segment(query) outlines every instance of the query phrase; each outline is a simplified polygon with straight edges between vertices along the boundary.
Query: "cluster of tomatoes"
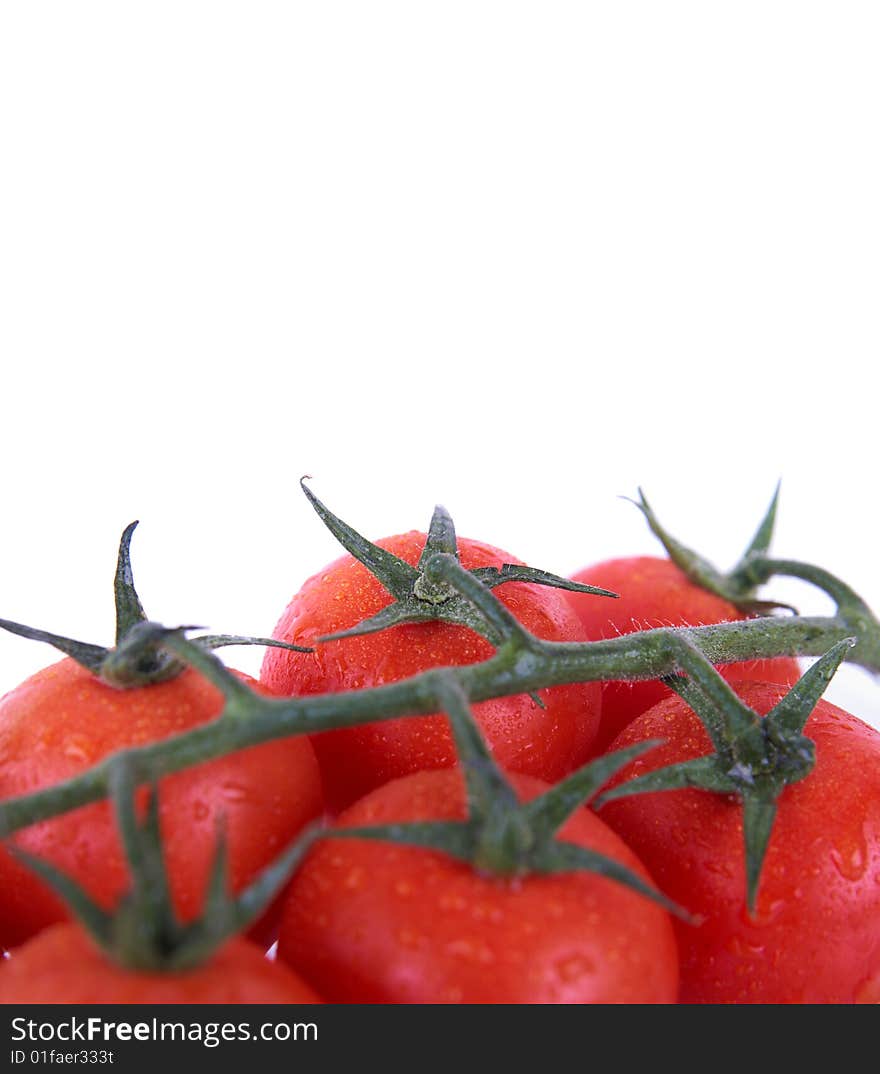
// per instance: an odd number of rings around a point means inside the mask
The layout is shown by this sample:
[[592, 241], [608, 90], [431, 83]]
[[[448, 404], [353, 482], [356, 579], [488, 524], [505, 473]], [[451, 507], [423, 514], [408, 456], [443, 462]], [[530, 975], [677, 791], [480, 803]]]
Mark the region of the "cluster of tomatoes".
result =
[[[682, 919], [613, 878], [580, 871], [499, 877], [438, 851], [378, 840], [318, 838], [280, 897], [247, 936], [226, 943], [198, 968], [172, 974], [146, 973], [114, 964], [92, 944], [55, 893], [7, 848], [0, 848], [0, 943], [10, 954], [0, 969], [0, 1002], [351, 1002], [355, 1003], [880, 1002], [880, 734], [824, 700], [813, 711], [805, 730], [816, 746], [816, 769], [782, 794], [753, 912], [746, 905], [741, 802], [693, 788], [620, 798], [597, 810], [578, 808], [558, 837], [618, 862], [659, 889], [688, 913]], [[273, 741], [170, 775], [161, 781], [161, 833], [175, 912], [186, 922], [203, 909], [219, 818], [224, 818], [231, 888], [241, 890], [310, 822], [320, 817], [336, 828], [464, 819], [464, 786], [448, 721], [436, 716], [413, 716]], [[163, 739], [212, 720], [224, 705], [220, 692], [191, 668], [166, 682], [126, 690], [113, 688], [68, 658], [29, 679], [0, 702], [0, 799], [21, 795], [81, 774], [115, 751]], [[571, 684], [474, 704], [474, 716], [495, 758], [523, 800], [532, 799], [594, 757], [625, 746], [660, 740], [616, 777], [617, 781], [711, 752], [707, 733], [685, 702], [657, 682]], [[308, 581], [282, 614], [274, 636], [313, 651], [267, 650], [259, 682], [241, 676], [255, 691], [301, 697], [391, 683], [431, 668], [475, 663], [491, 657], [493, 646], [468, 628], [434, 620], [325, 641], [354, 627], [389, 604], [389, 592], [361, 563], [346, 555]], [[610, 561], [574, 576], [621, 594], [617, 601], [521, 582], [499, 585], [496, 596], [528, 631], [541, 639], [563, 642], [594, 640], [660, 626], [700, 625], [743, 618], [734, 606], [691, 583], [669, 560], [644, 557]], [[109, 802], [99, 802], [32, 825], [8, 842], [53, 864], [109, 909], [130, 884], [128, 867]], [[748, 705], [763, 715], [801, 675], [796, 660], [780, 658], [723, 667], [723, 674]], [[464, 568], [499, 568], [516, 560], [488, 545], [460, 538], [457, 549]], [[416, 566], [426, 535], [412, 532], [379, 542], [380, 547]], [[277, 959], [264, 955], [277, 936]]]

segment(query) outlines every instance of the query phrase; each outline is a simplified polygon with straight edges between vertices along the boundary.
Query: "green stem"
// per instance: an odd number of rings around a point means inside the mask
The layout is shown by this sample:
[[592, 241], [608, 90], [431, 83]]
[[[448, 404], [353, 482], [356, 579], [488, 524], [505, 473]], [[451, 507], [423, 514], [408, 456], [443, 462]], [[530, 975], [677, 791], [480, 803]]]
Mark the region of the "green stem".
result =
[[850, 605], [864, 605], [863, 601], [850, 586], [823, 568], [802, 561], [773, 558], [760, 554], [749, 561], [748, 567], [751, 580], [757, 584], [763, 584], [772, 577], [780, 575], [797, 578], [815, 585], [830, 595], [840, 608]]
[[[290, 736], [439, 711], [442, 682], [453, 676], [469, 703], [527, 692], [550, 686], [613, 679], [651, 679], [692, 672], [694, 649], [714, 664], [785, 655], [819, 656], [853, 631], [837, 618], [806, 618], [790, 617], [747, 620], [679, 630], [664, 628], [592, 643], [549, 643], [528, 636], [529, 646], [520, 648], [516, 639], [484, 663], [427, 671], [403, 681], [383, 686], [307, 697], [280, 699], [256, 695], [230, 676], [216, 659], [197, 645], [173, 634], [167, 637], [165, 645], [235, 697], [224, 715], [187, 733], [127, 750], [141, 784], [247, 747]], [[59, 784], [0, 803], [0, 837], [107, 796], [112, 757], [79, 775]], [[880, 671], [880, 660], [867, 666], [858, 656], [858, 646], [849, 656], [873, 671]]]

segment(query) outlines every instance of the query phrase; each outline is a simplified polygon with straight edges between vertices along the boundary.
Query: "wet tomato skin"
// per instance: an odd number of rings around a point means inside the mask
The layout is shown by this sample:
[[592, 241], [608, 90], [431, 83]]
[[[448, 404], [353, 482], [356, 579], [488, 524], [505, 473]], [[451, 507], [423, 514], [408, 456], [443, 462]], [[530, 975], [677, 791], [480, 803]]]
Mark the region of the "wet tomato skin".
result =
[[[372, 1003], [668, 1003], [676, 1000], [678, 984], [677, 953], [668, 914], [654, 903], [612, 881], [584, 872], [505, 879], [477, 874], [471, 866], [440, 853], [375, 841], [324, 839], [313, 848], [288, 890], [279, 937], [279, 958], [287, 961], [329, 1001]], [[384, 784], [337, 818], [337, 827], [422, 819], [463, 819], [464, 793], [458, 769], [418, 773]], [[647, 875], [632, 853], [590, 811], [580, 809], [561, 831], [560, 837], [616, 858], [641, 875]], [[513, 783], [523, 798], [534, 797], [547, 785], [521, 775]]]
[[197, 969], [173, 973], [154, 973], [126, 969], [109, 961], [80, 926], [63, 922], [49, 928], [17, 950], [8, 961], [0, 966], [0, 1004], [122, 1003], [127, 1004], [167, 1003], [194, 1004], [223, 1003], [312, 1004], [321, 1002], [313, 990], [288, 969], [267, 960], [260, 949], [245, 940], [232, 939]]
[[[223, 815], [228, 839], [231, 886], [238, 891], [275, 857], [307, 821], [320, 814], [323, 808], [319, 772], [311, 744], [302, 736], [247, 749], [166, 777], [159, 783], [161, 827], [175, 908], [184, 920], [194, 918], [202, 905], [204, 886], [216, 844], [218, 819]], [[0, 799], [21, 795], [77, 776], [117, 749], [144, 744], [186, 731], [219, 715], [223, 703], [218, 690], [190, 669], [167, 683], [129, 690], [111, 688], [71, 660], [62, 660], [31, 677], [0, 700]], [[30, 826], [11, 837], [11, 843], [48, 860], [80, 882], [98, 903], [109, 908], [129, 886], [128, 873], [110, 804], [105, 800]], [[0, 846], [0, 945], [14, 947], [49, 925], [70, 917], [55, 894]], [[266, 690], [245, 676], [240, 676], [253, 687]]]
[[[754, 918], [746, 910], [741, 808], [737, 800], [693, 789], [641, 795], [609, 803], [600, 814], [644, 862], [663, 891], [703, 920], [697, 926], [675, 922], [682, 962], [682, 1003], [847, 1003], [880, 1001], [880, 734], [862, 721], [825, 701], [820, 701], [806, 724], [806, 733], [816, 744], [816, 767], [807, 778], [784, 789], [764, 865]], [[615, 741], [614, 749], [657, 737], [667, 742], [625, 768], [618, 781], [711, 752], [709, 740], [700, 723], [679, 698], [669, 698], [635, 720]], [[748, 704], [763, 716], [786, 691], [778, 685], [740, 682], [733, 685]]]
[[[637, 631], [665, 627], [697, 626], [740, 620], [747, 618], [727, 601], [690, 581], [681, 569], [668, 558], [643, 556], [612, 559], [580, 570], [571, 576], [574, 580], [607, 588], [619, 594], [618, 600], [601, 600], [586, 594], [570, 592], [565, 595], [579, 617], [588, 640], [613, 638]], [[602, 753], [628, 723], [660, 701], [671, 696], [669, 689], [656, 680], [635, 682], [613, 681], [603, 683], [601, 724], [594, 748]], [[757, 660], [723, 666], [718, 669], [726, 679], [747, 677], [756, 680], [791, 685], [799, 678], [800, 670], [797, 660], [786, 656], [767, 660]]]
[[[319, 636], [350, 628], [390, 603], [391, 596], [363, 565], [346, 555], [306, 582], [287, 607], [273, 632], [276, 638], [316, 648], [313, 654], [267, 649], [260, 678], [277, 695], [296, 696], [356, 689], [398, 681], [432, 667], [465, 665], [486, 660], [494, 653], [491, 645], [468, 628], [436, 622], [402, 625], [370, 635], [318, 643]], [[598, 725], [601, 689], [597, 683], [583, 683], [538, 690], [546, 709], [525, 694], [476, 703], [474, 713], [498, 761], [506, 768], [553, 782], [587, 760]], [[385, 781], [422, 769], [448, 767], [457, 762], [454, 746], [445, 716], [410, 717], [328, 732], [312, 737], [321, 768], [328, 807], [336, 813]], [[548, 641], [582, 641], [585, 635], [561, 591], [531, 584], [505, 583], [493, 592], [529, 631]], [[502, 551], [476, 541], [459, 538], [460, 559], [466, 569], [520, 562]], [[415, 566], [425, 545], [425, 534], [414, 531], [377, 542], [382, 547]]]

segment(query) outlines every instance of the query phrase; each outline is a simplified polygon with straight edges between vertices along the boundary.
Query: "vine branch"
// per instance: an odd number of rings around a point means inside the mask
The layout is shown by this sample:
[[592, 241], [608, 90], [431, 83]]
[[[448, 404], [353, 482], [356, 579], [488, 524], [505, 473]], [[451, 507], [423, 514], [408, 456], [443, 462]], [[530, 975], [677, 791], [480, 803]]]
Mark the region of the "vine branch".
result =
[[[766, 618], [679, 629], [662, 628], [595, 642], [547, 642], [536, 638], [517, 625], [490, 659], [478, 664], [431, 670], [390, 685], [283, 700], [258, 695], [242, 684], [212, 653], [169, 629], [160, 644], [210, 679], [228, 700], [217, 719], [182, 734], [121, 752], [132, 761], [139, 783], [150, 783], [164, 776], [235, 751], [280, 738], [408, 716], [431, 714], [442, 708], [443, 686], [452, 677], [469, 703], [583, 681], [654, 679], [683, 674], [706, 676], [709, 665], [785, 655], [820, 656], [838, 642], [853, 635], [852, 625], [835, 616]], [[110, 777], [120, 753], [113, 754], [73, 779], [0, 803], [0, 839], [38, 822], [107, 797]], [[865, 654], [878, 649], [873, 618], [857, 644], [848, 657], [875, 672], [880, 672], [880, 660], [867, 664]], [[442, 572], [454, 585], [460, 581], [453, 558], [439, 554]]]

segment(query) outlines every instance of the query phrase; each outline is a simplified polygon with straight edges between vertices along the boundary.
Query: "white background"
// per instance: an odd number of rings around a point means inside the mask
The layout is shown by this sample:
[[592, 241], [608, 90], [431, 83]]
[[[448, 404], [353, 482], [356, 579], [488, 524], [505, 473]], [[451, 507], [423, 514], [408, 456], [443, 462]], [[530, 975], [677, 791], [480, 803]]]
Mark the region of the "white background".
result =
[[[296, 487], [303, 472], [330, 506], [372, 537], [426, 525], [435, 501], [452, 509], [461, 533], [491, 541], [536, 565], [565, 573], [598, 558], [657, 549], [634, 508], [620, 499], [642, 484], [671, 529], [724, 566], [735, 561], [781, 476], [784, 484], [776, 551], [826, 565], [880, 607], [875, 481], [877, 392], [869, 376], [878, 359], [880, 17], [875, 3], [479, 2], [92, 3], [81, 1], [0, 6], [0, 356], [3, 366], [0, 615], [96, 642], [112, 640], [111, 580], [119, 532], [133, 517], [143, 520], [134, 543], [136, 577], [149, 614], [167, 622], [201, 622], [216, 630], [268, 632], [297, 585], [338, 553]], [[844, 669], [828, 696], [880, 724], [880, 686], [857, 669]], [[52, 659], [46, 647], [0, 637], [0, 690]], [[774, 587], [811, 613], [828, 605], [805, 588]], [[257, 653], [228, 650], [234, 663], [255, 670]]]

